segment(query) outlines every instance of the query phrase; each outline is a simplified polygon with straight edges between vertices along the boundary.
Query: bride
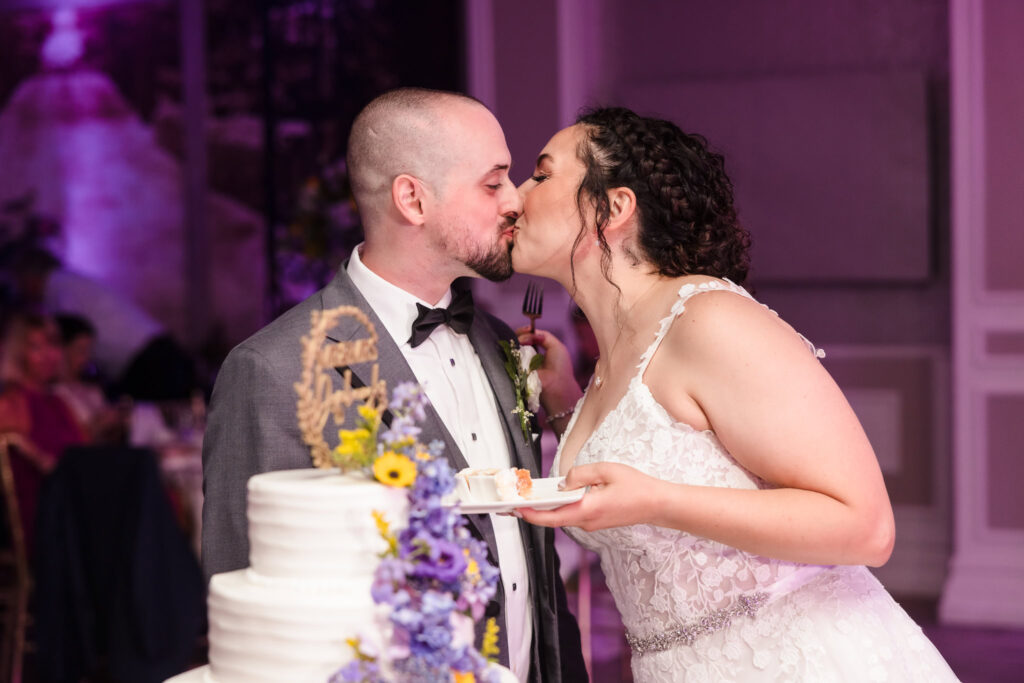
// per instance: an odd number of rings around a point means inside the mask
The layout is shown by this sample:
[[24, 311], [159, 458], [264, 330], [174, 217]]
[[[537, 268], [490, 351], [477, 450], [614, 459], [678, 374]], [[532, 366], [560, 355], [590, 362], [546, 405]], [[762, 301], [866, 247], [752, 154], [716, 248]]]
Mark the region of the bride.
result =
[[543, 403], [555, 430], [563, 432], [552, 475], [566, 475], [566, 488], [591, 487], [580, 502], [551, 511], [521, 510], [531, 524], [563, 527], [577, 542], [597, 552], [625, 626], [636, 681], [953, 681], [956, 677], [928, 639], [863, 565], [880, 566], [888, 560], [894, 543], [893, 514], [876, 457], [851, 408], [816, 356], [824, 355], [741, 287], [747, 273], [748, 235], [738, 222], [722, 157], [709, 151], [702, 137], [685, 134], [673, 124], [616, 108], [595, 110], [555, 135], [540, 153], [533, 176], [520, 187], [524, 202], [512, 253], [515, 270], [556, 279], [570, 292], [594, 329], [601, 353], [592, 380], [580, 399], [565, 346], [544, 331], [519, 337], [546, 349]]

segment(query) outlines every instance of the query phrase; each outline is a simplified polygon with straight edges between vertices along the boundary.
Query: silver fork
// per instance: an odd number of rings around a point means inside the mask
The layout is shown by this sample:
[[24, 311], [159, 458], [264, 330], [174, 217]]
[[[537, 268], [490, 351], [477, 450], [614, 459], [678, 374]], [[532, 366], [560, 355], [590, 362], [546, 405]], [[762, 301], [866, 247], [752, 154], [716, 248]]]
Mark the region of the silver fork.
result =
[[537, 318], [541, 317], [543, 308], [543, 288], [535, 285], [532, 282], [528, 284], [524, 298], [522, 311], [524, 315], [530, 319], [530, 333], [535, 332], [535, 322]]

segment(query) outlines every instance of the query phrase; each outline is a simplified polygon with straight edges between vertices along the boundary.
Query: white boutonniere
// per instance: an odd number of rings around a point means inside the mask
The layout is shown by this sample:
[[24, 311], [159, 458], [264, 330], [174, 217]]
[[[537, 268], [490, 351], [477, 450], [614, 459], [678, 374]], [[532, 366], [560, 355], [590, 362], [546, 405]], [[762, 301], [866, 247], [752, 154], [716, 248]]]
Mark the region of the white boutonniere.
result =
[[514, 385], [517, 406], [512, 411], [518, 418], [525, 438], [530, 444], [532, 432], [529, 421], [539, 409], [541, 386], [537, 370], [543, 363], [543, 357], [531, 346], [522, 347], [512, 340], [498, 342], [505, 355], [505, 368]]

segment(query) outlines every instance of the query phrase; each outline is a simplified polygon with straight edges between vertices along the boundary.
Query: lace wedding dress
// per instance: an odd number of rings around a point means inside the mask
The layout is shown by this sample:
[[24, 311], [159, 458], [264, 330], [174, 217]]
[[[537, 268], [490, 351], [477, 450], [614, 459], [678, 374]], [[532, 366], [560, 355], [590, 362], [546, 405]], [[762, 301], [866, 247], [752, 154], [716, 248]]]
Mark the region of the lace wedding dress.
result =
[[[646, 524], [588, 532], [575, 528], [564, 529], [577, 542], [600, 555], [602, 569], [622, 617], [632, 651], [632, 671], [637, 683], [692, 681], [801, 681], [819, 683], [835, 681], [918, 681], [930, 683], [958, 680], [932, 644], [864, 566], [811, 566], [762, 557], [680, 531]], [[699, 431], [673, 419], [655, 399], [642, 378], [655, 351], [690, 297], [711, 290], [726, 290], [753, 299], [745, 290], [727, 280], [683, 285], [670, 314], [664, 320], [621, 401], [587, 439], [575, 463], [619, 462], [658, 478], [687, 484], [748, 489], [768, 489], [772, 485], [743, 468], [722, 446], [713, 431]], [[559, 473], [561, 446], [551, 470]], [[575, 426], [575, 415], [566, 432]]]

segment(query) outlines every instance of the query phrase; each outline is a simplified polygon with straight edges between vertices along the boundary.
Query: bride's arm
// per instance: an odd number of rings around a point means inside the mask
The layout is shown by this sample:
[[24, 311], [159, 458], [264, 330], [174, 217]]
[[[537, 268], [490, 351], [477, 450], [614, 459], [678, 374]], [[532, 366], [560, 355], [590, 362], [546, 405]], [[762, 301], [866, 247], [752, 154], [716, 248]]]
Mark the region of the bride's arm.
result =
[[860, 425], [838, 387], [791, 328], [754, 303], [728, 293], [695, 296], [673, 326], [646, 376], [653, 393], [675, 417], [695, 424], [703, 417], [738, 463], [779, 488], [764, 490], [744, 490], [675, 484], [657, 480], [625, 465], [603, 464], [576, 467], [569, 474], [567, 486], [597, 485], [577, 504], [549, 512], [523, 511], [523, 516], [530, 522], [574, 526], [590, 529], [645, 523], [680, 529], [754, 553], [793, 561], [823, 564], [883, 564], [891, 553], [894, 535], [892, 511], [877, 460]]

